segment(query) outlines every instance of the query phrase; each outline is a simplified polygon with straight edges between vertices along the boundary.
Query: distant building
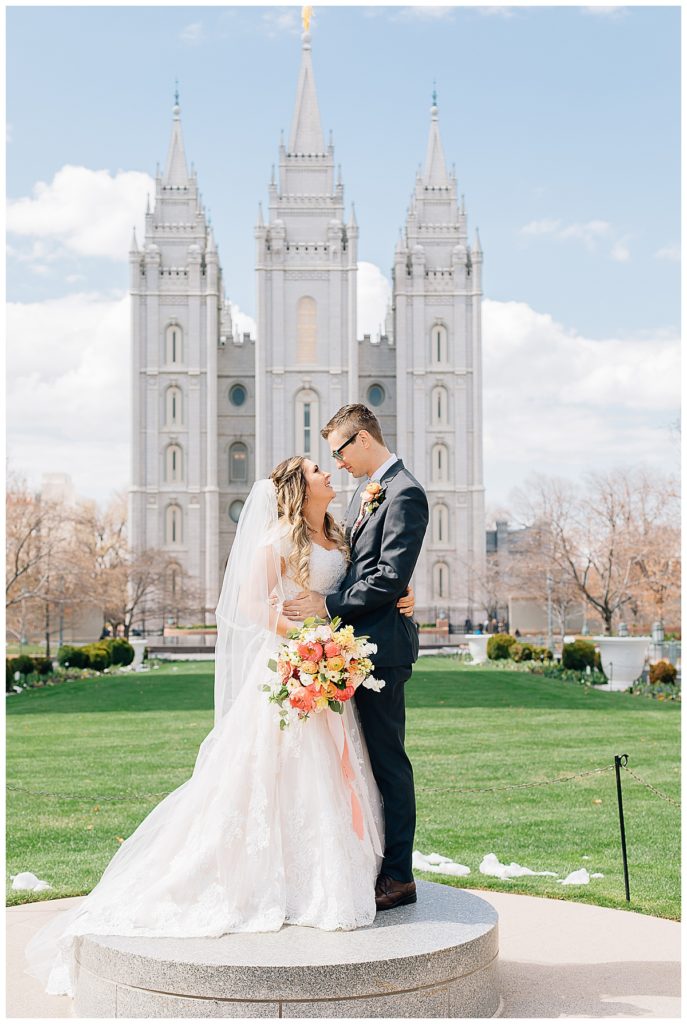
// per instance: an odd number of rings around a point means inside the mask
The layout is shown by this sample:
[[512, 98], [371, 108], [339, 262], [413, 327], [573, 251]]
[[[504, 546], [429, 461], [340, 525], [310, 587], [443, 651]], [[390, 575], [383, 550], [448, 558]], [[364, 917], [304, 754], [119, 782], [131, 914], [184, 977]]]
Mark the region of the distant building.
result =
[[[130, 253], [132, 312], [132, 474], [129, 501], [130, 536], [134, 549], [163, 548], [174, 560], [169, 573], [183, 567], [202, 587], [206, 620], [211, 621], [236, 526], [251, 484], [288, 455], [300, 452], [327, 467], [333, 463], [319, 430], [342, 404], [363, 401], [379, 416], [388, 445], [427, 488], [432, 520], [414, 578], [418, 618], [432, 621], [443, 611], [457, 624], [479, 613], [478, 579], [484, 568], [484, 494], [482, 464], [481, 248], [477, 234], [469, 246], [465, 205], [458, 195], [456, 176], [447, 170], [434, 96], [424, 168], [417, 174], [407, 218], [393, 256], [393, 294], [385, 325], [376, 337], [357, 333], [358, 227], [352, 205], [347, 215], [341, 173], [336, 170], [333, 141], [324, 141], [314, 80], [310, 34], [303, 34], [296, 102], [289, 137], [279, 143], [278, 168], [271, 173], [266, 215], [259, 209], [256, 229], [257, 338], [239, 332], [232, 320], [214, 235], [202, 205], [196, 172], [187, 168], [177, 99], [165, 172], [157, 174], [154, 205], [146, 213], [143, 245], [133, 238]], [[355, 485], [337, 473], [335, 514], [342, 517]], [[251, 196], [236, 196], [236, 202], [252, 202]]]

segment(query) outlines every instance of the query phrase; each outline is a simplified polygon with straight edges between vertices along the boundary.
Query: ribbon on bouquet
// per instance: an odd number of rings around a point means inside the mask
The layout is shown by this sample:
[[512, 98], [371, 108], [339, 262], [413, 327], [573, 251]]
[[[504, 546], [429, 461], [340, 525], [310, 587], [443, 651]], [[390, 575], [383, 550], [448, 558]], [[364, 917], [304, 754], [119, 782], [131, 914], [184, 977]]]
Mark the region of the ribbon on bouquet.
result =
[[351, 763], [346, 731], [341, 716], [329, 711], [326, 716], [330, 732], [335, 743], [341, 760], [342, 774], [350, 794], [353, 830], [362, 842], [364, 836], [364, 824], [362, 807], [353, 785], [354, 775]]

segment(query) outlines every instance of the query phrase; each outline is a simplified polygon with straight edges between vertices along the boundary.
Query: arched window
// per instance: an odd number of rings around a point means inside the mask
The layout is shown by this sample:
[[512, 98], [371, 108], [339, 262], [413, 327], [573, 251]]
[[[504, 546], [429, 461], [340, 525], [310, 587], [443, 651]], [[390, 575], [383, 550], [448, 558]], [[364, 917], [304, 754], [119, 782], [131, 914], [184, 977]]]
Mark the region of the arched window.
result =
[[248, 450], [246, 445], [242, 442], [236, 442], [231, 445], [229, 453], [229, 482], [246, 482], [248, 478]]
[[448, 362], [448, 335], [446, 327], [441, 324], [436, 324], [432, 326], [430, 338], [431, 340], [431, 363], [440, 365]]
[[448, 450], [446, 444], [435, 444], [432, 449], [432, 482], [437, 483], [448, 482]]
[[437, 386], [432, 391], [431, 397], [432, 421], [432, 426], [443, 426], [448, 425], [448, 393], [446, 388], [442, 386]]
[[183, 421], [182, 408], [182, 393], [180, 388], [176, 386], [172, 386], [167, 389], [166, 396], [166, 425], [169, 427], [181, 425]]
[[182, 347], [183, 339], [181, 327], [175, 323], [171, 323], [166, 330], [166, 348], [165, 352], [166, 362], [169, 365], [176, 365], [183, 362], [183, 351]]
[[170, 504], [166, 511], [165, 538], [167, 545], [180, 545], [183, 539], [182, 520], [182, 510], [177, 504]]
[[173, 603], [181, 597], [181, 570], [179, 565], [172, 563], [167, 568], [166, 581], [167, 600]]
[[434, 579], [434, 598], [445, 599], [449, 597], [449, 568], [445, 563], [439, 562], [434, 565], [433, 575]]
[[166, 456], [165, 479], [167, 483], [175, 483], [182, 482], [183, 478], [183, 456], [181, 447], [177, 444], [170, 444], [166, 450]]
[[297, 323], [296, 327], [297, 341], [297, 362], [303, 364], [311, 364], [316, 362], [317, 352], [317, 306], [315, 300], [309, 296], [303, 296], [298, 300], [297, 309]]
[[300, 454], [317, 461], [319, 430], [319, 399], [317, 393], [310, 389], [303, 389], [296, 395], [295, 412], [295, 427], [296, 445], [295, 450]]
[[445, 505], [441, 504], [434, 507], [433, 524], [433, 542], [439, 544], [445, 544], [449, 541], [448, 520], [448, 509]]

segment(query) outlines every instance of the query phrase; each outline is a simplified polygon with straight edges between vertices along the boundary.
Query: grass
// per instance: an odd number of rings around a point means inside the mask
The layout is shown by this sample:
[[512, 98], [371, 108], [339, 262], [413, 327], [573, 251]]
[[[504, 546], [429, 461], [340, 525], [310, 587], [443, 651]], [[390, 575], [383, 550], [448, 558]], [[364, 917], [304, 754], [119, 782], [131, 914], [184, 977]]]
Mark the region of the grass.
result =
[[[473, 874], [465, 879], [426, 875], [449, 884], [575, 900], [678, 919], [680, 912], [679, 809], [656, 796], [624, 772], [623, 783], [632, 901], [625, 903], [614, 775], [611, 771], [557, 784], [505, 790], [501, 787], [559, 778], [612, 764], [614, 753], [629, 753], [629, 767], [674, 800], [679, 800], [679, 707], [519, 673], [464, 667], [448, 658], [422, 657], [407, 690], [407, 747], [414, 766], [418, 800], [418, 822], [415, 847], [424, 853], [437, 852], [469, 866]], [[199, 744], [212, 726], [212, 663], [178, 663], [150, 673], [70, 682], [51, 688], [30, 690], [7, 700], [8, 874], [29, 869], [54, 886], [47, 894], [8, 891], [9, 905], [89, 892], [121, 841], [164, 796], [190, 776]], [[489, 852], [537, 870], [555, 870], [561, 877], [582, 866], [605, 875], [582, 887], [563, 887], [550, 877], [525, 877], [505, 882], [478, 874], [479, 862]]]

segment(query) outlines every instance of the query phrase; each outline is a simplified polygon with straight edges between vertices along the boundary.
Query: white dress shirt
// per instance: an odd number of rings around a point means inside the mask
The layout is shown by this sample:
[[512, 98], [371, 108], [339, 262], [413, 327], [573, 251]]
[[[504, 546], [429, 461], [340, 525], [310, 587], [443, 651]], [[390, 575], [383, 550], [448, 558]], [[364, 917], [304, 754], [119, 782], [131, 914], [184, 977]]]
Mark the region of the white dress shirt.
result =
[[380, 481], [385, 472], [399, 459], [394, 452], [370, 477], [368, 482], [375, 481]]

